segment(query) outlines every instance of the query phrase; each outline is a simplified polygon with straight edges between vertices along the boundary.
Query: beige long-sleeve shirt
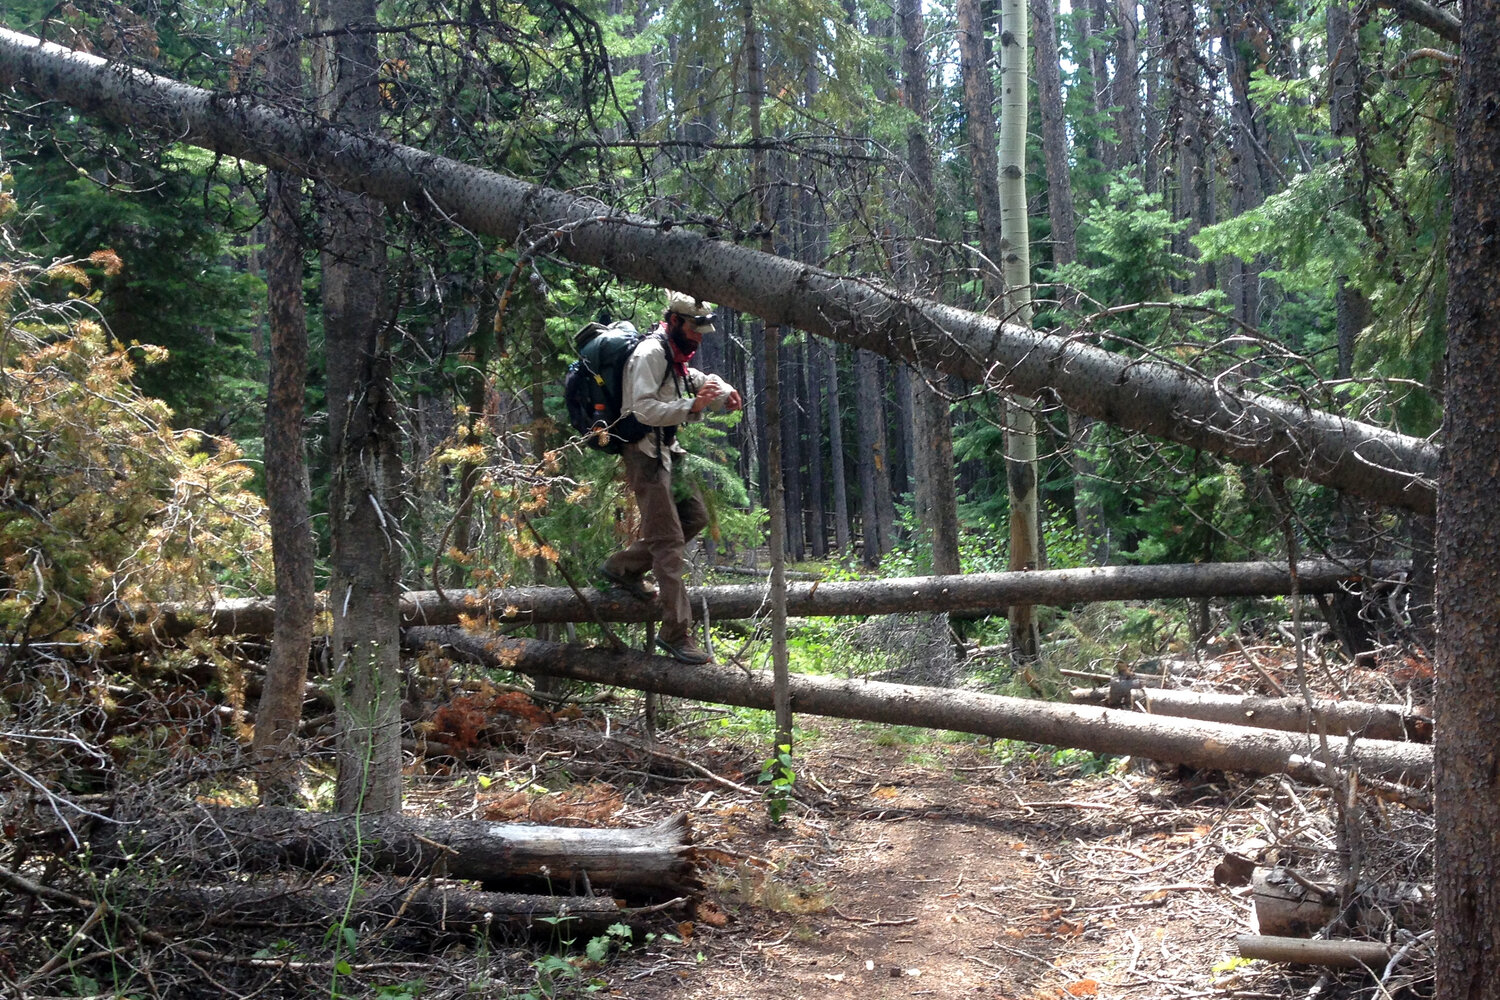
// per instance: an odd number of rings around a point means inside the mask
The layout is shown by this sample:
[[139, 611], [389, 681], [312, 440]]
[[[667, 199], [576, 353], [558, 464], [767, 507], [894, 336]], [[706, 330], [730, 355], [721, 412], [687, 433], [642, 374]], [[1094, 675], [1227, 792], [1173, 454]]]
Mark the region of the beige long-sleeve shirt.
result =
[[[667, 345], [662, 337], [647, 336], [632, 354], [625, 367], [622, 379], [622, 412], [631, 414], [644, 424], [654, 427], [674, 427], [702, 419], [702, 413], [693, 413], [693, 396], [705, 384], [716, 383], [720, 388], [720, 401], [733, 389], [719, 377], [688, 367], [685, 380], [670, 371]], [[661, 457], [666, 467], [670, 470], [673, 455], [686, 453], [674, 440], [666, 456], [659, 456], [656, 434], [648, 434], [638, 442], [626, 446], [640, 451], [654, 458]]]

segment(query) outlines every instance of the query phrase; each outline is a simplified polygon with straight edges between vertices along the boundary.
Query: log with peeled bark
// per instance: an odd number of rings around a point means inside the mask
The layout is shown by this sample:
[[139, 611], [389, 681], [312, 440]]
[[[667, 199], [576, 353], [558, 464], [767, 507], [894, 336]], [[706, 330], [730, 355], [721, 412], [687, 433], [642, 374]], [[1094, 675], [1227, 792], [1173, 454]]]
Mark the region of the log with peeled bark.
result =
[[[1306, 735], [1144, 714], [1100, 707], [1066, 705], [952, 689], [922, 687], [864, 680], [796, 675], [792, 678], [792, 701], [795, 712], [938, 729], [1180, 763], [1198, 767], [1261, 773], [1284, 773], [1294, 757], [1321, 757], [1318, 739]], [[554, 644], [534, 640], [476, 635], [454, 627], [418, 627], [403, 633], [403, 645], [413, 652], [435, 648], [455, 658], [517, 672], [561, 677], [723, 704], [768, 709], [773, 705], [772, 681], [767, 673], [714, 664], [694, 668], [639, 652]], [[1422, 785], [1431, 778], [1432, 754], [1429, 745], [1360, 740], [1352, 755], [1363, 773]], [[1336, 764], [1348, 762], [1345, 740], [1331, 749]]]
[[444, 881], [385, 879], [366, 876], [357, 883], [303, 883], [254, 881], [227, 885], [171, 885], [147, 895], [144, 907], [155, 927], [212, 928], [276, 927], [302, 922], [327, 924], [340, 918], [352, 926], [413, 930], [424, 935], [434, 933], [470, 936], [477, 931], [506, 935], [529, 929], [572, 936], [573, 931], [598, 932], [623, 919], [625, 911], [609, 896], [565, 896], [488, 892]]
[[327, 814], [277, 808], [214, 808], [189, 813], [147, 816], [135, 821], [99, 826], [92, 838], [96, 858], [113, 859], [148, 856], [195, 871], [277, 871], [289, 868], [316, 869], [348, 863], [358, 853], [362, 867], [400, 875], [437, 875], [487, 883], [545, 884], [562, 889], [577, 884], [636, 890], [686, 890], [698, 883], [687, 818], [680, 815], [649, 827], [636, 829], [585, 829], [404, 816]]
[[1350, 733], [1370, 739], [1431, 743], [1433, 718], [1419, 710], [1400, 705], [1314, 699], [1312, 711], [1301, 697], [1279, 698], [1231, 695], [1112, 684], [1106, 687], [1072, 689], [1071, 696], [1074, 703], [1107, 704], [1117, 707], [1129, 706], [1147, 713], [1294, 732], [1319, 732], [1319, 724], [1326, 724], [1328, 736], [1342, 738]]
[[[799, 617], [877, 614], [923, 611], [976, 614], [1002, 614], [1013, 603], [1054, 606], [1093, 601], [1286, 595], [1293, 591], [1287, 566], [1263, 562], [1234, 563], [1127, 566], [832, 582], [792, 583], [787, 586], [787, 614]], [[463, 617], [490, 617], [503, 622], [524, 624], [586, 621], [641, 622], [659, 617], [659, 605], [630, 598], [615, 590], [583, 592], [593, 612], [568, 588], [522, 587], [490, 591], [461, 590], [408, 592], [401, 597], [404, 625], [452, 625]], [[269, 634], [275, 605], [269, 600], [231, 600], [200, 610], [172, 608], [152, 625], [160, 635], [179, 635], [203, 626], [212, 634]], [[751, 617], [766, 611], [767, 592], [762, 585], [734, 585], [689, 588], [690, 603], [698, 616], [706, 603], [712, 621]], [[1296, 589], [1303, 594], [1325, 593], [1360, 580], [1361, 571], [1382, 580], [1405, 570], [1406, 563], [1384, 562], [1361, 568], [1324, 561], [1299, 563]]]
[[1203, 374], [1176, 362], [1107, 351], [1081, 338], [1044, 332], [912, 296], [859, 275], [842, 275], [703, 235], [676, 219], [627, 215], [600, 201], [538, 186], [374, 137], [334, 127], [316, 117], [260, 104], [243, 94], [215, 93], [0, 28], [0, 82], [45, 100], [59, 100], [90, 116], [311, 178], [379, 200], [404, 214], [416, 212], [538, 252], [547, 252], [660, 288], [673, 288], [758, 316], [770, 326], [786, 325], [1003, 391], [1029, 397], [1049, 390], [1069, 410], [1237, 461], [1431, 515], [1435, 509], [1439, 450], [1432, 442], [1257, 392], [1235, 373]]

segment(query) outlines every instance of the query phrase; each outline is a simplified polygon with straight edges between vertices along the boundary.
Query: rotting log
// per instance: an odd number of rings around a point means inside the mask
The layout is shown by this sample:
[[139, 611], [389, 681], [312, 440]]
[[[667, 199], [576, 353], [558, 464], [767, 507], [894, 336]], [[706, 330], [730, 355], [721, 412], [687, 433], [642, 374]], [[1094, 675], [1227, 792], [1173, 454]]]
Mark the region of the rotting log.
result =
[[1378, 972], [1384, 968], [1397, 951], [1396, 947], [1378, 942], [1343, 940], [1312, 940], [1303, 938], [1250, 935], [1237, 935], [1236, 944], [1242, 957], [1282, 963], [1369, 969]]
[[1296, 697], [1276, 698], [1256, 696], [1242, 696], [1112, 684], [1105, 687], [1072, 689], [1071, 698], [1075, 703], [1106, 704], [1116, 707], [1131, 707], [1145, 713], [1287, 731], [1318, 733], [1320, 724], [1326, 725], [1328, 736], [1341, 738], [1351, 734], [1373, 739], [1431, 743], [1433, 719], [1420, 710], [1399, 705], [1315, 699], [1310, 712], [1306, 701]]
[[432, 875], [495, 884], [548, 884], [559, 888], [585, 884], [635, 890], [690, 890], [699, 883], [687, 818], [681, 814], [649, 827], [633, 829], [585, 829], [404, 816], [327, 814], [277, 808], [213, 808], [186, 813], [156, 814], [117, 824], [100, 825], [91, 837], [96, 857], [107, 859], [151, 857], [201, 873], [224, 871], [263, 872], [294, 868], [315, 870], [347, 864], [358, 854], [362, 867], [399, 875]]
[[791, 326], [1003, 391], [1029, 397], [1047, 391], [1075, 412], [1286, 476], [1300, 478], [1426, 514], [1434, 513], [1439, 450], [1433, 442], [1256, 392], [1236, 374], [1204, 375], [1172, 361], [1107, 351], [1086, 339], [1049, 333], [911, 296], [860, 276], [845, 276], [707, 236], [673, 219], [628, 215], [601, 201], [535, 185], [257, 102], [244, 94], [216, 93], [0, 28], [0, 83], [46, 100], [59, 100], [91, 117], [168, 135], [171, 139], [298, 174], [374, 198], [404, 213], [420, 212], [535, 252], [550, 253], [660, 288], [673, 288], [761, 317], [769, 325]]
[[[787, 584], [787, 614], [799, 617], [883, 614], [920, 611], [978, 614], [1002, 613], [1014, 603], [1055, 606], [1094, 601], [1286, 595], [1292, 592], [1292, 578], [1286, 566], [1263, 562], [1132, 566]], [[451, 625], [463, 618], [486, 617], [506, 623], [524, 624], [591, 621], [642, 622], [659, 617], [658, 603], [637, 601], [616, 591], [583, 591], [592, 612], [570, 588], [520, 587], [497, 590], [411, 591], [402, 596], [403, 625]], [[162, 635], [179, 635], [204, 626], [212, 635], [269, 634], [275, 604], [269, 600], [229, 600], [204, 609], [169, 608], [149, 626]], [[767, 592], [760, 584], [690, 588], [689, 597], [695, 614], [701, 616], [705, 600], [713, 621], [753, 617], [766, 611]], [[1391, 561], [1360, 568], [1327, 561], [1308, 561], [1298, 566], [1297, 590], [1305, 594], [1326, 593], [1363, 578], [1382, 579], [1403, 571], [1408, 564]]]
[[[792, 679], [792, 703], [797, 713], [917, 726], [1174, 762], [1198, 767], [1261, 773], [1284, 773], [1294, 757], [1321, 758], [1316, 736], [1151, 715], [1102, 707], [1066, 705], [954, 689], [932, 688], [865, 680], [795, 675]], [[767, 673], [726, 665], [687, 666], [639, 652], [556, 644], [527, 639], [481, 636], [453, 627], [422, 627], [405, 630], [402, 644], [412, 652], [435, 648], [456, 658], [522, 673], [548, 675], [722, 704], [768, 709], [773, 706], [772, 680]], [[1431, 746], [1384, 741], [1358, 741], [1352, 757], [1363, 773], [1422, 785], [1431, 778]], [[1346, 741], [1331, 748], [1335, 765], [1348, 762]]]
[[[1339, 894], [1303, 878], [1297, 878], [1289, 868], [1257, 868], [1252, 876], [1253, 929], [1260, 935], [1275, 937], [1308, 937], [1328, 926], [1339, 913]], [[1348, 910], [1349, 927], [1356, 933], [1378, 938], [1390, 936], [1396, 929], [1419, 932], [1433, 925], [1432, 885], [1363, 883], [1358, 886]]]
[[386, 927], [397, 933], [414, 931], [421, 934], [508, 934], [533, 929], [570, 937], [577, 931], [598, 932], [623, 919], [625, 911], [609, 896], [560, 896], [490, 892], [439, 880], [413, 881], [364, 877], [357, 883], [291, 883], [278, 880], [226, 885], [173, 885], [150, 893], [144, 906], [155, 927], [171, 926], [185, 929], [275, 927], [302, 922], [325, 925], [340, 919], [352, 926]]

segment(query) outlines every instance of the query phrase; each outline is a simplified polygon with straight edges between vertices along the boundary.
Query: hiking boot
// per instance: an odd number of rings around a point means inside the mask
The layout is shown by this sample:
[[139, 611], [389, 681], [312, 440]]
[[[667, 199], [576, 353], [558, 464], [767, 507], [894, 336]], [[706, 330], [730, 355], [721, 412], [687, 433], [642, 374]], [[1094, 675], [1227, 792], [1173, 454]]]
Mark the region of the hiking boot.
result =
[[686, 635], [679, 638], [671, 639], [661, 636], [656, 637], [655, 645], [667, 655], [678, 662], [691, 665], [700, 665], [713, 662], [712, 656], [701, 648], [691, 635]]
[[649, 586], [644, 582], [642, 574], [617, 572], [610, 569], [607, 563], [598, 566], [599, 576], [632, 597], [642, 601], [649, 601], [654, 599], [656, 595], [655, 589]]

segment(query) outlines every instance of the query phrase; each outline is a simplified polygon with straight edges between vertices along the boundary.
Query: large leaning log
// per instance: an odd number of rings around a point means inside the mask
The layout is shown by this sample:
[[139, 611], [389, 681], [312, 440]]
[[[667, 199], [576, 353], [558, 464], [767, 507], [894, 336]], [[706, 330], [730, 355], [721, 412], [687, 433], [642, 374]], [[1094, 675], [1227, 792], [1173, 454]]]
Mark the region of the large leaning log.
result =
[[1310, 710], [1305, 700], [1295, 697], [1278, 698], [1234, 695], [1143, 687], [1122, 687], [1112, 686], [1074, 689], [1071, 693], [1073, 702], [1135, 708], [1146, 713], [1296, 732], [1319, 732], [1319, 725], [1325, 726], [1328, 736], [1340, 738], [1352, 734], [1371, 739], [1431, 742], [1433, 725], [1431, 716], [1401, 705], [1315, 699]]
[[168, 866], [202, 873], [337, 868], [358, 856], [363, 867], [399, 875], [435, 875], [490, 883], [549, 883], [558, 888], [584, 884], [647, 890], [684, 890], [698, 884], [686, 817], [680, 816], [641, 829], [586, 829], [398, 816], [328, 814], [276, 808], [241, 809], [215, 808], [99, 826], [91, 839], [97, 857], [112, 859], [158, 858]]
[[[1297, 757], [1322, 758], [1318, 739], [1307, 735], [1158, 716], [1099, 707], [1066, 705], [952, 689], [932, 688], [873, 681], [794, 675], [791, 682], [792, 705], [796, 712], [940, 729], [1181, 763], [1197, 767], [1281, 774]], [[523, 673], [556, 676], [723, 704], [768, 709], [773, 705], [772, 679], [767, 673], [720, 665], [690, 667], [644, 653], [555, 644], [535, 640], [478, 636], [454, 627], [418, 627], [403, 633], [403, 646], [414, 651], [437, 648], [457, 658]], [[1431, 779], [1432, 747], [1420, 744], [1362, 740], [1353, 755], [1363, 773], [1419, 784]], [[1332, 748], [1335, 764], [1346, 763], [1344, 740]]]
[[[1293, 579], [1285, 565], [1262, 562], [1128, 566], [830, 582], [795, 582], [787, 585], [787, 614], [800, 617], [882, 614], [923, 611], [968, 614], [1002, 614], [1012, 604], [1059, 606], [1094, 601], [1287, 595], [1293, 592]], [[507, 623], [640, 622], [659, 617], [659, 605], [629, 598], [617, 591], [582, 591], [588, 606], [569, 588], [519, 587], [496, 590], [411, 591], [402, 595], [401, 608], [404, 625], [451, 625], [463, 618], [487, 617]], [[212, 634], [270, 634], [275, 604], [268, 600], [231, 600], [203, 609], [170, 609], [150, 626], [163, 635], [180, 635], [202, 626]], [[689, 588], [690, 602], [697, 616], [707, 612], [714, 621], [751, 617], [766, 612], [767, 590], [762, 584]], [[1385, 579], [1406, 570], [1406, 563], [1384, 561], [1359, 569], [1325, 560], [1299, 563], [1295, 588], [1303, 594], [1328, 593], [1362, 578]]]
[[623, 214], [605, 203], [534, 185], [266, 105], [241, 94], [214, 93], [10, 31], [0, 30], [0, 82], [44, 99], [63, 101], [86, 114], [315, 179], [370, 196], [404, 213], [425, 212], [444, 221], [661, 288], [675, 288], [747, 313], [1025, 397], [1049, 391], [1073, 411], [1290, 477], [1305, 479], [1427, 514], [1434, 513], [1438, 448], [1426, 440], [1250, 391], [1232, 374], [1212, 378], [1176, 363], [1106, 351], [1084, 339], [1050, 334], [900, 293], [863, 277], [845, 276], [705, 236], [673, 220]]

